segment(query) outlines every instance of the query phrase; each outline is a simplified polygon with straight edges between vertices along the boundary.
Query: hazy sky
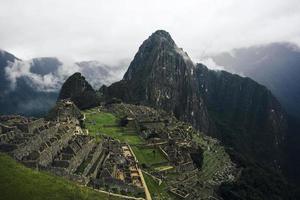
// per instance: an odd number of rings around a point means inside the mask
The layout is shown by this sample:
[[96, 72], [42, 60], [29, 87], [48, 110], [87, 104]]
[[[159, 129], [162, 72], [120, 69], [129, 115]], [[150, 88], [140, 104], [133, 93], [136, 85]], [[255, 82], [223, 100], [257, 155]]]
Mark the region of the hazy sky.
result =
[[78, 61], [83, 60], [98, 60], [104, 63], [113, 64], [126, 60], [131, 60], [142, 42], [153, 32], [158, 29], [168, 30], [178, 45], [188, 52], [192, 59], [196, 61], [206, 54], [241, 47], [277, 41], [288, 41], [300, 44], [300, 0], [178, 0], [52, 0], [0, 0], [0, 48], [8, 51], [23, 59], [29, 59], [33, 57], [48, 56], [56, 56]]

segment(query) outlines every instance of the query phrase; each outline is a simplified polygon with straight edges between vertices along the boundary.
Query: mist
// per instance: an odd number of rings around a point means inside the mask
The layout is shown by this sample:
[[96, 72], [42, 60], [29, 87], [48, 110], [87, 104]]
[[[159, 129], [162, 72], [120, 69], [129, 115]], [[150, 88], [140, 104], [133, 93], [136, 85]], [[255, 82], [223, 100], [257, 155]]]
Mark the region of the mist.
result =
[[[96, 91], [103, 85], [109, 85], [112, 83], [121, 79], [125, 69], [122, 65], [118, 66], [108, 66], [101, 63], [97, 61], [84, 61], [77, 63], [73, 63], [68, 61], [60, 60], [56, 58], [36, 58], [31, 60], [23, 61], [15, 60], [15, 62], [11, 63], [5, 68], [5, 72], [6, 78], [10, 83], [10, 91], [14, 91], [18, 82], [18, 79], [23, 79], [29, 87], [39, 92], [59, 92], [62, 85], [69, 76], [76, 72], [81, 72]], [[32, 70], [36, 68], [43, 70], [47, 72], [45, 73], [40, 72]], [[53, 66], [53, 62], [51, 66], [46, 64], [51, 61], [55, 61], [56, 65]], [[53, 69], [46, 69], [50, 67]]]

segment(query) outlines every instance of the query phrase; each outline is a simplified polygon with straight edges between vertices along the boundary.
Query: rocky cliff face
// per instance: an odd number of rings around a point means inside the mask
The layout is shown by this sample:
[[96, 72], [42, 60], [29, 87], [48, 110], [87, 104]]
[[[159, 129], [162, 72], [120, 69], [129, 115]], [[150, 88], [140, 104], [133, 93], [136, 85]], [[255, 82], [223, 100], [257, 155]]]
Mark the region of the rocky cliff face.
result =
[[276, 168], [279, 168], [282, 155], [282, 146], [284, 139], [286, 122], [284, 113], [279, 104], [268, 89], [248, 78], [243, 78], [223, 71], [217, 72], [209, 70], [204, 65], [195, 65], [184, 51], [176, 46], [169, 33], [160, 30], [155, 32], [146, 40], [142, 44], [130, 65], [122, 81], [113, 84], [104, 90], [104, 95], [108, 98], [116, 97], [130, 103], [138, 103], [164, 109], [173, 113], [179, 119], [189, 122], [195, 127], [209, 135], [213, 135], [229, 146], [248, 157], [265, 163]]
[[81, 109], [89, 108], [97, 105], [97, 98], [95, 90], [92, 87], [85, 79], [80, 73], [74, 73], [73, 75], [69, 77], [63, 85], [62, 87], [58, 98], [59, 100], [64, 99], [69, 99], [72, 101]]
[[278, 167], [283, 157], [283, 152], [286, 128], [286, 117], [279, 103], [269, 90], [265, 87], [248, 78], [244, 78], [224, 71], [216, 71], [210, 70], [202, 64], [197, 64], [195, 72], [200, 89], [201, 96], [204, 100], [206, 106], [210, 117], [216, 127], [215, 132], [207, 133], [221, 139], [227, 145], [233, 147], [240, 152], [263, 163]]
[[200, 130], [207, 132], [209, 128], [209, 121], [206, 109], [203, 103], [203, 99], [198, 94], [198, 89], [193, 72], [195, 70], [195, 66], [185, 51], [177, 47], [177, 46], [169, 34], [170, 33], [160, 30], [154, 33], [142, 44], [130, 65], [122, 81], [116, 83], [109, 87], [108, 92], [110, 96], [119, 98], [127, 102], [134, 103], [139, 103], [165, 109], [165, 110], [173, 113], [178, 119], [190, 122], [191, 123]]
[[300, 118], [300, 107], [298, 102], [300, 101], [300, 47], [292, 43], [271, 43], [263, 46], [252, 46], [248, 48], [241, 48], [232, 50], [232, 53], [223, 53], [212, 56], [212, 58], [217, 65], [223, 66], [226, 70], [245, 75], [266, 86], [269, 88], [289, 114], [294, 116]]

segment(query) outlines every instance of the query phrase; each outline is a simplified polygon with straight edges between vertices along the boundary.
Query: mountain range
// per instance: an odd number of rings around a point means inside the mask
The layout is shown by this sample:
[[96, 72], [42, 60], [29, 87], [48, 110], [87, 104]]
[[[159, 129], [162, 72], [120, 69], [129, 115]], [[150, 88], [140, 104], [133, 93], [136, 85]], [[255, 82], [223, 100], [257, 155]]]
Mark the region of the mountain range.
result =
[[[259, 188], [254, 189], [256, 182], [263, 185], [267, 185], [277, 190], [285, 180], [281, 175], [288, 173], [287, 164], [290, 163], [289, 154], [286, 150], [288, 143], [288, 115], [277, 99], [268, 88], [258, 83], [250, 78], [244, 77], [224, 71], [217, 71], [211, 70], [201, 63], [194, 63], [184, 51], [176, 45], [168, 32], [162, 30], [158, 30], [142, 43], [124, 75], [123, 79], [108, 86], [104, 85], [97, 92], [90, 89], [88, 81], [84, 79], [82, 75], [77, 73], [73, 75], [63, 85], [60, 95], [60, 99], [68, 98], [75, 102], [79, 99], [88, 99], [84, 102], [80, 102], [79, 106], [93, 102], [123, 102], [131, 104], [144, 105], [167, 111], [178, 119], [189, 123], [205, 134], [219, 139], [237, 164], [246, 168], [249, 173], [242, 175], [238, 183], [224, 186], [221, 190], [232, 199], [232, 190], [236, 190], [238, 196], [248, 195], [253, 192], [261, 195], [263, 191]], [[64, 88], [78, 88], [73, 90]], [[228, 188], [231, 188], [228, 195]], [[278, 180], [273, 180], [276, 176]], [[275, 181], [278, 185], [273, 185]]]
[[129, 67], [122, 80], [113, 84], [105, 89], [103, 94], [107, 99], [116, 98], [128, 103], [141, 104], [163, 109], [174, 114], [179, 119], [190, 123], [199, 130], [208, 135], [218, 138], [227, 145], [242, 153], [246, 156], [259, 161], [275, 168], [280, 168], [283, 161], [283, 148], [287, 131], [286, 114], [280, 104], [268, 89], [249, 78], [245, 78], [222, 71], [213, 71], [201, 64], [196, 64], [192, 62], [187, 53], [177, 46], [168, 32], [160, 30], [152, 34], [140, 47]]
[[118, 75], [124, 70], [121, 66], [116, 66], [114, 67], [105, 65], [97, 61], [67, 62], [62, 61], [54, 57], [48, 57], [34, 58], [30, 60], [22, 60], [11, 54], [2, 50], [0, 52], [0, 97], [0, 114], [20, 114], [28, 116], [40, 116], [47, 113], [55, 104], [59, 94], [59, 92], [64, 81], [71, 75], [76, 72], [80, 72], [84, 75], [94, 88], [98, 88], [104, 84], [109, 84], [119, 79]]
[[[90, 61], [73, 63], [71, 68], [56, 58], [36, 58], [29, 61], [24, 61], [5, 51], [1, 52], [0, 63], [1, 99], [0, 104], [1, 114], [17, 113], [31, 115], [35, 115], [45, 113], [54, 105], [57, 100], [70, 99], [81, 109], [91, 108], [99, 105], [124, 102], [130, 104], [143, 105], [158, 109], [162, 109], [178, 119], [188, 123], [204, 134], [218, 139], [237, 166], [243, 168], [237, 182], [223, 184], [218, 191], [224, 199], [263, 199], [267, 193], [270, 199], [288, 199], [289, 194], [283, 191], [290, 187], [286, 179], [291, 177], [291, 171], [295, 174], [299, 174], [297, 159], [295, 162], [297, 139], [291, 146], [290, 121], [289, 115], [298, 115], [296, 110], [291, 111], [292, 107], [298, 107], [294, 102], [297, 98], [297, 86], [293, 82], [299, 75], [294, 79], [290, 80], [285, 76], [279, 77], [281, 73], [291, 73], [296, 67], [298, 61], [297, 53], [287, 56], [282, 60], [273, 58], [285, 53], [281, 51], [263, 51], [253, 50], [255, 56], [265, 54], [264, 58], [250, 57], [245, 58], [238, 53], [233, 57], [229, 54], [216, 55], [213, 59], [218, 65], [226, 66], [230, 69], [243, 75], [239, 75], [220, 70], [212, 70], [200, 63], [194, 63], [187, 53], [176, 45], [170, 34], [163, 30], [157, 30], [142, 43], [120, 82], [114, 75], [115, 71], [122, 71], [122, 67], [111, 69], [107, 66], [103, 65], [96, 61]], [[282, 65], [291, 62], [290, 68], [285, 72]], [[237, 67], [248, 60], [250, 64], [241, 69]], [[259, 73], [259, 65], [264, 67], [266, 73]], [[288, 101], [281, 101], [285, 94], [289, 97]], [[277, 63], [273, 73], [272, 66], [271, 61]], [[280, 77], [283, 83], [283, 87], [278, 85]], [[292, 90], [285, 90], [288, 84]], [[292, 169], [288, 166], [292, 164], [296, 164]]]
[[300, 100], [300, 84], [299, 86], [300, 78], [300, 49], [297, 45], [290, 43], [273, 43], [259, 46], [254, 46], [247, 48], [242, 48], [234, 49], [230, 52], [225, 52], [211, 56], [212, 60], [218, 65], [228, 71], [252, 78], [259, 83], [265, 85], [278, 99], [288, 113], [298, 118], [300, 117], [300, 107], [298, 103]]

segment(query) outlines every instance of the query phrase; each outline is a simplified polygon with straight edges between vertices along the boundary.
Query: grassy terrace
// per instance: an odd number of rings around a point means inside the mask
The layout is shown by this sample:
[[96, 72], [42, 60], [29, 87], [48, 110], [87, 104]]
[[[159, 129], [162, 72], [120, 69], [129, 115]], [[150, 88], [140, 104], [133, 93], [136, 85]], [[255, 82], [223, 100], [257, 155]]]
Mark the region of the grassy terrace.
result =
[[225, 150], [222, 146], [210, 144], [202, 138], [198, 136], [194, 135], [194, 136], [193, 140], [197, 142], [198, 144], [206, 146], [210, 146], [210, 151], [206, 150], [204, 151], [203, 156], [203, 162], [200, 179], [204, 181], [210, 180], [212, 178], [216, 171], [223, 168], [226, 163], [226, 162], [230, 162], [230, 158], [229, 158], [228, 154], [226, 154]]
[[110, 199], [117, 200], [122, 198], [112, 196], [108, 197], [108, 195], [103, 193], [97, 192], [85, 187], [81, 187], [71, 182], [59, 177], [43, 172], [36, 171], [25, 167], [18, 163], [8, 156], [4, 154], [0, 153], [0, 199], [15, 200], [59, 200], [96, 200], [103, 199], [103, 200]]
[[110, 113], [103, 112], [99, 112], [97, 108], [93, 108], [95, 109], [90, 109], [85, 111], [84, 113], [86, 117], [86, 119], [84, 123], [86, 128], [88, 129], [89, 133], [90, 134], [97, 137], [103, 134], [109, 136], [113, 138], [118, 139], [122, 142], [127, 142], [127, 143], [132, 145], [137, 144], [142, 144], [143, 142], [142, 138], [140, 138], [137, 134], [133, 134], [131, 130], [127, 130], [126, 128], [118, 127], [118, 124], [119, 120], [117, 117]]
[[137, 146], [133, 146], [132, 148], [137, 158], [140, 163], [144, 163], [149, 165], [153, 165], [165, 162], [167, 162], [167, 160], [158, 149], [150, 148], [141, 148]]
[[164, 182], [160, 185], [150, 176], [146, 174], [144, 174], [144, 177], [147, 184], [149, 190], [151, 194], [153, 199], [155, 198], [156, 199], [165, 200], [170, 199], [170, 195], [163, 189], [167, 187], [166, 186]]

